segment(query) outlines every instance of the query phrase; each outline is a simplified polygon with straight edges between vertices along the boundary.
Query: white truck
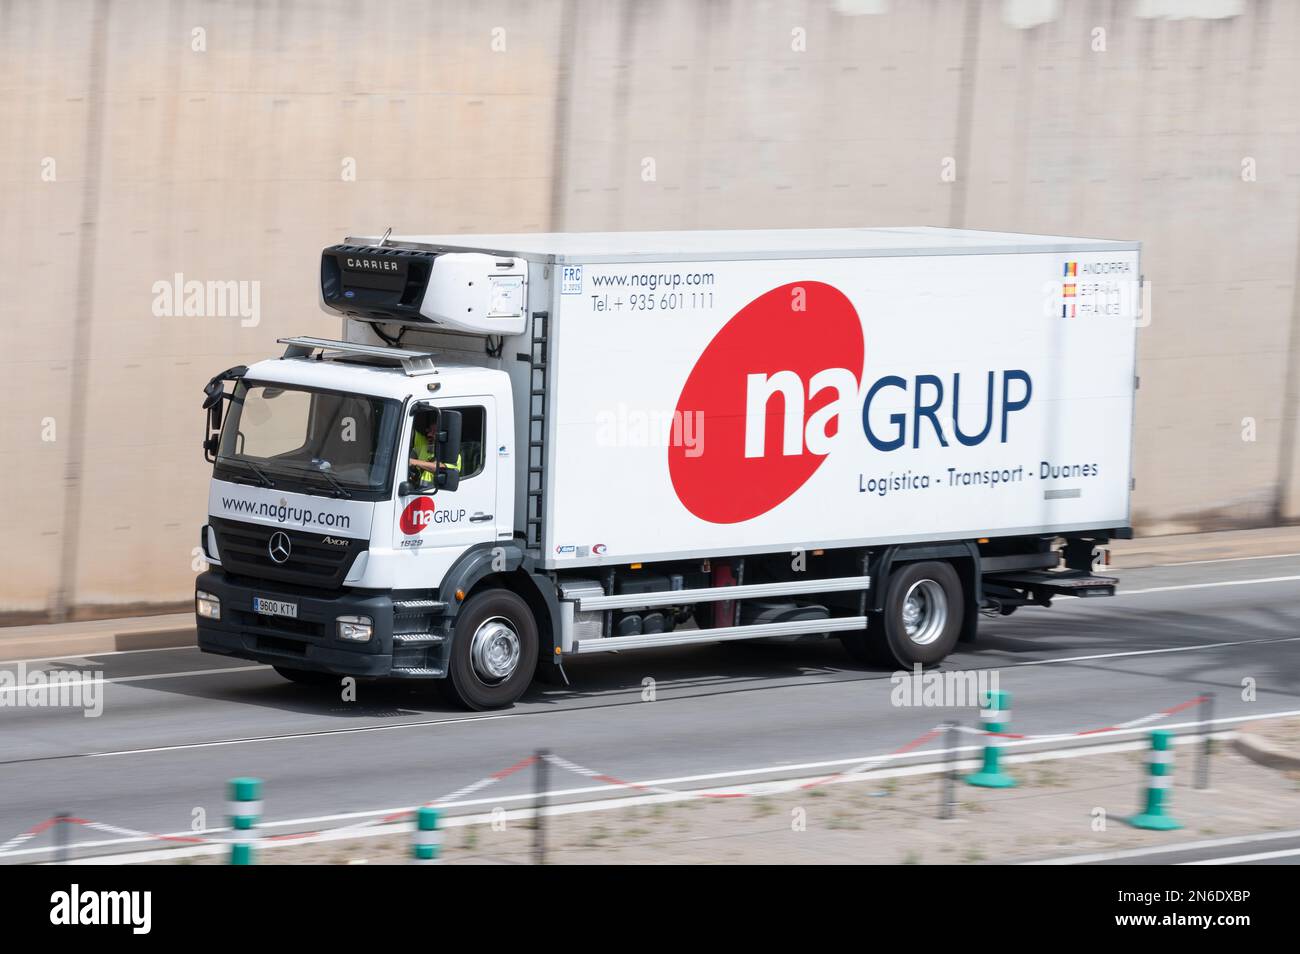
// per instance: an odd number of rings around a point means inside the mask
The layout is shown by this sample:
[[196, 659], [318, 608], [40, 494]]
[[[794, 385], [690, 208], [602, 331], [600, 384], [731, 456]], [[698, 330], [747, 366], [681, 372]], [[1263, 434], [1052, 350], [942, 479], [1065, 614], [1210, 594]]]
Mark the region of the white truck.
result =
[[286, 337], [284, 355], [220, 373], [207, 385], [205, 454], [214, 464], [202, 544], [210, 567], [195, 583], [201, 649], [268, 663], [295, 682], [335, 680], [344, 675], [438, 681], [470, 709], [510, 706], [535, 677], [567, 680], [563, 661], [572, 655], [735, 640], [837, 636], [855, 660], [905, 666], [934, 664], [975, 635], [977, 620], [1060, 597], [1113, 595], [1116, 580], [1093, 573], [1105, 544], [1128, 530], [1140, 246], [1132, 242], [927, 228], [421, 236], [348, 239], [321, 254], [321, 305], [342, 318], [341, 338]]

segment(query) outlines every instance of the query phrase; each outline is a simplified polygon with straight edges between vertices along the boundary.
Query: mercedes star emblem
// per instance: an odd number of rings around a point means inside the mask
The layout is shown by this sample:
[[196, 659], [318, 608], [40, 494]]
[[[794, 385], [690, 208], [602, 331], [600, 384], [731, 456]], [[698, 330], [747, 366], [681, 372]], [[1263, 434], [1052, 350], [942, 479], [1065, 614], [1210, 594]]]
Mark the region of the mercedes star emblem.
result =
[[284, 531], [277, 531], [270, 538], [268, 544], [268, 552], [272, 560], [278, 564], [284, 564], [290, 558], [292, 546], [290, 539]]

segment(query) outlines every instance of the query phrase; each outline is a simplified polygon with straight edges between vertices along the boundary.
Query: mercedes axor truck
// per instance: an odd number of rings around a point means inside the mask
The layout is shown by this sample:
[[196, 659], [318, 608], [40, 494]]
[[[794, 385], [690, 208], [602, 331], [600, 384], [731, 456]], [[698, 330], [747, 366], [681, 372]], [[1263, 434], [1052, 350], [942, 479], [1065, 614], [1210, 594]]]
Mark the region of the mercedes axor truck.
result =
[[926, 228], [353, 237], [321, 254], [320, 304], [341, 322], [335, 337], [285, 337], [283, 354], [217, 374], [207, 386], [205, 452], [213, 467], [202, 546], [210, 567], [196, 579], [197, 633], [202, 650], [270, 664], [287, 679], [308, 683], [352, 676], [430, 681], [473, 710], [510, 706], [535, 678], [564, 681], [570, 656], [728, 641], [837, 637], [855, 661], [906, 667], [936, 663], [976, 633], [978, 620], [1062, 597], [1112, 596], [1117, 580], [1096, 573], [1109, 540], [1131, 536], [1129, 503], [1140, 275], [1137, 242]]

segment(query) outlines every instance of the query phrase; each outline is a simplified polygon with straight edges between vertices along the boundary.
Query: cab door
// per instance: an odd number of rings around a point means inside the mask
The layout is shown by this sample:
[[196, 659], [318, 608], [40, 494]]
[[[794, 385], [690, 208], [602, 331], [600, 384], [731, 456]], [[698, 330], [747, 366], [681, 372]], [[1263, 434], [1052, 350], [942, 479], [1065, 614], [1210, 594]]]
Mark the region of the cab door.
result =
[[462, 436], [460, 460], [461, 477], [456, 490], [415, 487], [413, 493], [398, 497], [393, 535], [393, 549], [408, 551], [421, 565], [417, 580], [404, 573], [404, 585], [417, 586], [438, 580], [459, 554], [476, 544], [496, 541], [497, 467], [496, 402], [491, 395], [422, 402], [416, 405], [416, 412], [407, 416], [399, 472], [404, 478], [412, 450], [418, 411], [430, 408], [459, 411], [462, 416]]

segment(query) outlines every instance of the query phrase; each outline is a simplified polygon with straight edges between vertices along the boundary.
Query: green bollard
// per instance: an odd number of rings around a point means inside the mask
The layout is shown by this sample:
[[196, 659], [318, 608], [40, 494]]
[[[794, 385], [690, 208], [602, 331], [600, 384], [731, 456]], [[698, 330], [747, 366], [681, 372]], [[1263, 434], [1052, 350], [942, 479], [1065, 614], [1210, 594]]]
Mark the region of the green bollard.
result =
[[[986, 739], [981, 770], [966, 777], [965, 781], [972, 786], [995, 788], [1013, 787], [1018, 783], [1000, 768], [1001, 741], [996, 735], [988, 735]], [[986, 732], [995, 733], [1005, 732], [1010, 715], [1010, 695], [1004, 691], [985, 692], [984, 707], [981, 711], [981, 721]]]
[[413, 864], [437, 864], [439, 860], [441, 834], [438, 828], [440, 815], [436, 808], [422, 807], [417, 810], [416, 817], [417, 823], [413, 838]]
[[230, 865], [251, 865], [254, 860], [254, 843], [257, 837], [253, 832], [262, 814], [261, 790], [262, 784], [261, 779], [251, 778], [236, 778], [229, 782], [229, 801], [227, 811], [233, 829], [237, 832], [247, 832], [248, 841], [233, 841], [231, 848]]
[[1164, 831], [1182, 829], [1181, 825], [1166, 813], [1169, 790], [1171, 786], [1173, 766], [1172, 733], [1167, 730], [1156, 730], [1151, 733], [1152, 746], [1148, 764], [1148, 778], [1145, 811], [1126, 819], [1131, 826], [1142, 829]]

